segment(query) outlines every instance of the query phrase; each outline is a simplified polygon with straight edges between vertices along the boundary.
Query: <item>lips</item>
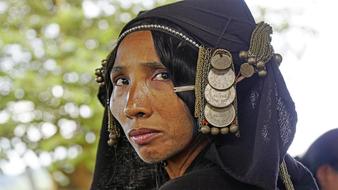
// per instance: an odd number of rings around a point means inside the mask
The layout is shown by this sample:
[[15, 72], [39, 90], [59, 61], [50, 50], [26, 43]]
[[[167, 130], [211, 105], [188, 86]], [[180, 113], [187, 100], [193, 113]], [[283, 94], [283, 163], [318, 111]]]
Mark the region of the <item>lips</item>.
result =
[[142, 129], [134, 129], [129, 132], [129, 136], [136, 144], [140, 145], [144, 145], [148, 144], [155, 138], [160, 134], [160, 132], [156, 130], [144, 128], [140, 128]]

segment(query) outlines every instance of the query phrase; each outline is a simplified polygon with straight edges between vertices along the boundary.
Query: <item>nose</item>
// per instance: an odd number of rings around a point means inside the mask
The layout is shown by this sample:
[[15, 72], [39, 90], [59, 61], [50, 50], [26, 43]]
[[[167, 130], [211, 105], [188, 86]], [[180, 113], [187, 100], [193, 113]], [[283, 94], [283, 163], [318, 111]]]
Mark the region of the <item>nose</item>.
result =
[[152, 112], [152, 111], [149, 99], [149, 93], [147, 89], [144, 84], [139, 84], [136, 86], [131, 86], [127, 96], [127, 103], [123, 111], [127, 118], [133, 119], [138, 118], [147, 118], [151, 116]]

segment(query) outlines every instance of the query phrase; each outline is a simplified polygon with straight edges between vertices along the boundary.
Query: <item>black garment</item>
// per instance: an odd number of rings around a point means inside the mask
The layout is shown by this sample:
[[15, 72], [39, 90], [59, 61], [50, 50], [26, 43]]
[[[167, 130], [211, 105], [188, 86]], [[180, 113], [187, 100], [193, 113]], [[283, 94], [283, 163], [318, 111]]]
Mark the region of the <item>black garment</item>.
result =
[[175, 179], [171, 180], [167, 182], [162, 186], [161, 186], [159, 190], [184, 190], [188, 189], [195, 190], [215, 190], [234, 189], [259, 190], [259, 188], [248, 184], [243, 183], [239, 181], [232, 177], [223, 170], [222, 170], [220, 166], [223, 163], [215, 163], [205, 157], [207, 156], [216, 158], [218, 155], [213, 150], [215, 145], [212, 142], [212, 144], [199, 154], [199, 155], [193, 162], [187, 170], [184, 175]]
[[[159, 190], [184, 190], [188, 189], [195, 190], [249, 190], [262, 190], [262, 188], [242, 182], [237, 180], [232, 176], [225, 172], [222, 168], [222, 161], [214, 162], [218, 158], [216, 145], [212, 143], [208, 148], [199, 155], [188, 169], [184, 175], [175, 179], [169, 181], [164, 184]], [[286, 161], [289, 169], [294, 175], [291, 176], [292, 181], [294, 186], [296, 190], [316, 190], [317, 188], [310, 173], [299, 163], [290, 156], [286, 154]], [[280, 178], [279, 178], [277, 186], [278, 189], [283, 190], [285, 189], [284, 185]]]
[[183, 176], [169, 181], [162, 186], [159, 190], [189, 190], [187, 189], [196, 190], [222, 190], [227, 189], [232, 190], [230, 189], [243, 190], [260, 190], [260, 188], [250, 185], [242, 183], [236, 180], [228, 175], [222, 170], [218, 167], [214, 165], [214, 166], [207, 168], [197, 168], [191, 172], [188, 173]]

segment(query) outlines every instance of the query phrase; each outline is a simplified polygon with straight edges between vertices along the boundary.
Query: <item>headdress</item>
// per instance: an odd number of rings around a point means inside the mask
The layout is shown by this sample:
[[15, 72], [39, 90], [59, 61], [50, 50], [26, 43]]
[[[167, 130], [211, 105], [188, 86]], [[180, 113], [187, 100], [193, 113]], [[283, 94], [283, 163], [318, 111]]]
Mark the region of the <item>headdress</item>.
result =
[[[210, 133], [216, 135], [214, 143], [206, 154], [208, 159], [218, 165], [227, 173], [239, 181], [257, 186], [266, 189], [274, 189], [277, 183], [279, 166], [283, 166], [281, 171], [286, 171], [284, 159], [287, 149], [292, 141], [295, 130], [296, 114], [293, 102], [288, 92], [278, 67], [281, 61], [281, 56], [274, 53], [272, 46], [270, 45], [272, 28], [264, 22], [256, 24], [243, 0], [186, 0], [144, 12], [126, 25], [120, 35], [116, 45], [128, 34], [140, 30], [150, 30], [161, 31], [185, 41], [194, 47], [199, 49], [195, 83], [190, 86], [178, 86], [173, 90], [178, 91], [195, 90], [195, 115], [199, 124], [199, 130], [203, 133]], [[112, 155], [121, 156], [117, 151], [121, 150], [120, 145], [128, 152], [131, 163], [135, 163], [144, 170], [147, 176], [133, 176], [135, 186], [144, 187], [136, 182], [148, 178], [157, 181], [151, 172], [158, 172], [158, 168], [154, 169], [151, 165], [142, 165], [125, 138], [121, 140], [117, 149], [108, 148], [105, 142], [108, 138], [107, 134], [101, 134], [101, 140], [98, 151], [96, 170], [96, 176], [94, 176], [93, 189], [120, 183], [113, 180], [114, 176], [104, 180], [100, 176], [99, 171], [108, 172], [106, 163], [116, 170], [123, 161], [115, 158], [113, 166], [111, 162]], [[137, 25], [141, 21], [155, 19], [166, 21], [180, 27], [184, 31], [178, 31], [173, 27], [156, 23]], [[105, 103], [109, 89], [100, 88], [99, 97], [101, 102]], [[286, 173], [284, 181], [292, 188], [288, 177]], [[132, 171], [137, 172], [140, 168], [130, 167], [128, 172]], [[229, 132], [235, 136], [221, 136], [216, 134], [228, 134]], [[130, 185], [130, 181], [126, 180], [125, 185]], [[127, 179], [128, 174], [120, 174]], [[102, 73], [99, 69], [96, 73]], [[107, 114], [111, 112], [106, 109]]]
[[[173, 87], [175, 92], [181, 92], [195, 90], [195, 111], [194, 116], [198, 119], [201, 132], [205, 134], [211, 133], [213, 135], [235, 133], [239, 136], [237, 115], [236, 84], [245, 78], [249, 78], [256, 72], [261, 78], [267, 75], [265, 64], [274, 58], [276, 64], [280, 65], [282, 57], [278, 54], [274, 54], [273, 49], [270, 43], [271, 39], [272, 29], [268, 24], [261, 22], [256, 27], [252, 33], [250, 43], [250, 47], [248, 51], [240, 51], [239, 56], [245, 63], [241, 64], [239, 74], [236, 76], [231, 53], [227, 50], [208, 47], [205, 47], [186, 35], [168, 26], [156, 24], [147, 24], [137, 25], [126, 30], [121, 34], [116, 43], [119, 44], [124, 37], [131, 33], [136, 31], [147, 30], [160, 31], [165, 32], [189, 43], [193, 46], [199, 49], [195, 81], [195, 85]], [[112, 145], [115, 144], [119, 133], [113, 126], [112, 114], [108, 113], [109, 122], [108, 125], [109, 137], [108, 144]], [[104, 79], [106, 64], [107, 60], [103, 60], [101, 68], [96, 69], [96, 80], [101, 86], [105, 85]]]

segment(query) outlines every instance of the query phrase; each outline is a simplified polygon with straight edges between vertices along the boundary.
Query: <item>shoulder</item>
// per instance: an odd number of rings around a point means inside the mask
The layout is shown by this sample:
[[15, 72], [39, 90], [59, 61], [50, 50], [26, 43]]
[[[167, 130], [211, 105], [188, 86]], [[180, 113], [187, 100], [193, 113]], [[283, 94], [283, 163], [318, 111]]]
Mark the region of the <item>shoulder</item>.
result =
[[200, 169], [192, 171], [188, 173], [181, 177], [174, 179], [170, 180], [161, 186], [160, 190], [184, 190], [188, 189], [209, 190], [215, 190], [234, 189], [248, 189], [255, 190], [256, 188], [250, 185], [242, 183], [236, 180], [228, 175], [219, 168], [215, 166], [215, 167]]

